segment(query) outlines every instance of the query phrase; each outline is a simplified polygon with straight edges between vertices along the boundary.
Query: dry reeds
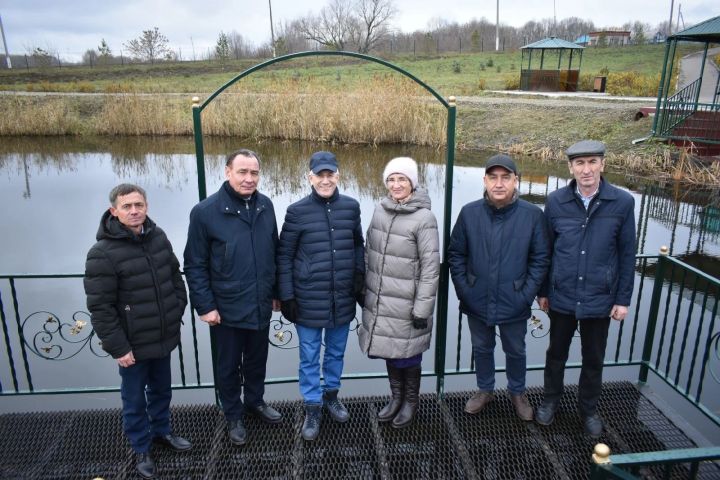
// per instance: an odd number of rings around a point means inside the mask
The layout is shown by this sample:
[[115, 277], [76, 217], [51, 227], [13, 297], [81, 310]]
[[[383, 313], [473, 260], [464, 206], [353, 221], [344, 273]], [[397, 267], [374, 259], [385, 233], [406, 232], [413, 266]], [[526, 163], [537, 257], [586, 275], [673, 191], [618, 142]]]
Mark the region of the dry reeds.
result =
[[[211, 135], [257, 138], [299, 139], [322, 142], [375, 144], [398, 143], [439, 146], [444, 144], [446, 133], [446, 115], [444, 110], [418, 96], [420, 91], [408, 82], [377, 77], [366, 84], [359, 85], [349, 92], [307, 92], [306, 84], [287, 79], [284, 93], [227, 94], [216, 99], [203, 113], [203, 131]], [[269, 89], [274, 91], [283, 90], [275, 85]]]
[[94, 133], [104, 135], [187, 135], [192, 134], [192, 120], [189, 103], [186, 97], [143, 94], [118, 94], [103, 97], [103, 107], [92, 123]]
[[[233, 136], [258, 139], [266, 138], [303, 140], [341, 143], [374, 144], [399, 143], [438, 146], [444, 145], [446, 138], [446, 111], [435, 102], [426, 101], [428, 95], [409, 81], [379, 76], [346, 92], [320, 88], [318, 92], [312, 92], [313, 85], [290, 78], [278, 79], [268, 83], [268, 93], [223, 93], [202, 112], [203, 133], [210, 136]], [[0, 121], [0, 135], [54, 135], [77, 134], [122, 135], [191, 135], [193, 130], [190, 100], [184, 96], [129, 93], [120, 93], [85, 97], [48, 95], [35, 97], [7, 97], [0, 100], [5, 114]]]
[[509, 154], [530, 156], [539, 160], [544, 163], [555, 162], [565, 158], [564, 154], [561, 150], [552, 148], [548, 146], [543, 146], [532, 143], [516, 143], [509, 145], [497, 145], [496, 147], [498, 150]]
[[15, 96], [1, 96], [0, 101], [0, 110], [4, 111], [0, 118], [0, 135], [71, 135], [80, 134], [84, 128], [77, 108], [65, 97], [49, 96], [45, 97]]

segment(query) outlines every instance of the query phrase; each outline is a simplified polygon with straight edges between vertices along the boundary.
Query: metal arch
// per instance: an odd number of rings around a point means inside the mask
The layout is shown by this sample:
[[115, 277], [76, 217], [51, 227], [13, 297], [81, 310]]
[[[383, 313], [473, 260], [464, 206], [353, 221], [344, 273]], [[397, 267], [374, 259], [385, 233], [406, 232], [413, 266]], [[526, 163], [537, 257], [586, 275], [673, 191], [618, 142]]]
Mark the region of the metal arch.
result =
[[438, 93], [431, 87], [407, 71], [393, 64], [379, 58], [360, 53], [345, 51], [305, 51], [289, 54], [271, 59], [256, 65], [242, 72], [232, 79], [223, 85], [206, 99], [198, 108], [201, 111], [218, 95], [238, 81], [247, 76], [259, 70], [261, 70], [273, 64], [289, 60], [310, 56], [346, 56], [353, 57], [377, 63], [392, 69], [411, 79], [425, 89], [430, 93], [448, 109], [450, 104]]
[[[456, 117], [457, 108], [453, 96], [446, 100], [434, 89], [409, 72], [393, 64], [379, 58], [359, 53], [344, 51], [306, 51], [286, 55], [265, 61], [242, 72], [213, 93], [201, 104], [198, 99], [193, 98], [193, 127], [197, 166], [198, 193], [200, 202], [207, 197], [205, 176], [204, 153], [201, 114], [204, 108], [226, 89], [243, 78], [257, 71], [276, 63], [293, 59], [312, 56], [343, 56], [352, 57], [380, 64], [409, 78], [433, 95], [447, 110], [445, 195], [443, 213], [443, 248], [436, 307], [438, 319], [435, 344], [434, 371], [437, 381], [435, 390], [441, 399], [444, 394], [444, 383], [447, 329], [447, 316], [450, 276], [449, 272], [448, 255], [452, 209], [453, 174], [454, 164]], [[213, 360], [215, 357], [214, 339], [211, 335], [211, 348]], [[213, 361], [213, 376], [216, 381], [215, 370]]]

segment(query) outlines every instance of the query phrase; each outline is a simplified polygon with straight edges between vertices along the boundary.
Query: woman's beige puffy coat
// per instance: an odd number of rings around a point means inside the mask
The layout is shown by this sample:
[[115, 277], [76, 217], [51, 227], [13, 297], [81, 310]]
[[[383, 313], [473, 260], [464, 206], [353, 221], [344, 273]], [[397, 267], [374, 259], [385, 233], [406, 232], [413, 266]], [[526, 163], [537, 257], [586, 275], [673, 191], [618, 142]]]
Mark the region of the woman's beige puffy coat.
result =
[[[389, 197], [384, 197], [376, 208], [367, 233], [365, 254], [366, 266], [365, 286], [366, 290], [362, 321], [358, 333], [361, 350], [370, 356], [391, 359], [409, 358], [429, 349], [432, 331], [432, 321], [439, 278], [440, 261], [437, 221], [430, 209], [431, 203], [426, 191], [418, 189], [405, 204], [398, 203]], [[412, 316], [429, 319], [426, 329], [413, 329]]]

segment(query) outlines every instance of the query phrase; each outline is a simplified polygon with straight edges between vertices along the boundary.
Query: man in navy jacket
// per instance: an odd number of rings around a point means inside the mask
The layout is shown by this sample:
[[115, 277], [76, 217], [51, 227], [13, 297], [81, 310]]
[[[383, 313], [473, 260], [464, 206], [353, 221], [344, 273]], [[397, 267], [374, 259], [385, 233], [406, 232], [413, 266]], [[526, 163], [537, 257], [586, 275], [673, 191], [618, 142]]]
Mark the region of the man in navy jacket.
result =
[[536, 421], [542, 425], [552, 424], [563, 391], [564, 371], [572, 338], [578, 325], [581, 339], [582, 365], [579, 382], [578, 408], [586, 432], [593, 437], [601, 436], [603, 426], [597, 410], [602, 383], [602, 372], [610, 318], [620, 322], [626, 318], [633, 291], [636, 244], [635, 239], [634, 200], [630, 194], [615, 187], [603, 178], [605, 146], [599, 141], [585, 140], [572, 145], [567, 151], [569, 169], [574, 178], [568, 185], [550, 194], [546, 201], [545, 214], [553, 249], [550, 274], [538, 297], [539, 306], [550, 314], [550, 343], [547, 351], [544, 375], [544, 399], [536, 414]]
[[[275, 296], [276, 278], [275, 258], [278, 235], [274, 208], [270, 199], [257, 191], [260, 173], [260, 164], [257, 153], [242, 149], [227, 155], [225, 173], [226, 180], [217, 192], [195, 206], [191, 211], [187, 242], [184, 254], [184, 266], [192, 304], [202, 320], [210, 325], [216, 348], [216, 378], [219, 397], [228, 426], [229, 440], [236, 445], [243, 445], [248, 440], [242, 416], [246, 410], [268, 423], [279, 423], [282, 415], [263, 401], [268, 349], [269, 322], [273, 309], [279, 310], [279, 302]], [[241, 397], [244, 385], [244, 403]]]
[[508, 386], [512, 402], [519, 417], [527, 422], [533, 419], [533, 411], [526, 397], [526, 358], [525, 337], [532, 303], [547, 273], [550, 253], [542, 212], [538, 207], [518, 198], [518, 181], [516, 164], [509, 156], [500, 154], [488, 159], [485, 169], [485, 198], [463, 206], [453, 230], [449, 247], [449, 261], [452, 278], [460, 303], [460, 310], [467, 315], [473, 349], [478, 390], [465, 404], [465, 413], [478, 414], [494, 397], [495, 373], [494, 352], [497, 326], [506, 358]]
[[[336, 155], [321, 150], [310, 157], [308, 178], [313, 190], [309, 195], [288, 207], [280, 236], [278, 252], [279, 287], [283, 316], [296, 324], [300, 345], [299, 386], [305, 405], [305, 418], [301, 436], [306, 440], [314, 440], [319, 434], [323, 404], [327, 408], [331, 417], [338, 422], [346, 422], [349, 418], [347, 410], [338, 398], [349, 326], [356, 313], [356, 298], [364, 284], [364, 243], [361, 226], [359, 202], [338, 192], [337, 185], [339, 177]], [[324, 340], [325, 349], [322, 364], [324, 386], [320, 380], [320, 350]]]

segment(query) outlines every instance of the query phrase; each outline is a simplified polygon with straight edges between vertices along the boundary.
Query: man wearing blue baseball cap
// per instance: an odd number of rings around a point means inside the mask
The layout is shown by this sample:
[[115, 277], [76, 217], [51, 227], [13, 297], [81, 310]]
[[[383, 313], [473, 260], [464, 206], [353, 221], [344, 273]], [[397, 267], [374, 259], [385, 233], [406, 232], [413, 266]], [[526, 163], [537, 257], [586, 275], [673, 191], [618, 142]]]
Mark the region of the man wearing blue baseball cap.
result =
[[[361, 227], [359, 203], [354, 199], [339, 193], [337, 186], [339, 178], [337, 159], [332, 152], [318, 151], [310, 157], [308, 179], [311, 185], [311, 194], [288, 207], [280, 236], [277, 260], [282, 316], [295, 323], [299, 339], [299, 387], [305, 404], [305, 419], [302, 429], [302, 437], [309, 441], [315, 440], [319, 434], [323, 405], [335, 421], [343, 423], [349, 419], [348, 412], [338, 397], [350, 322], [355, 318], [357, 297], [364, 284], [364, 241]], [[320, 349], [323, 344], [325, 348], [322, 363], [323, 385], [321, 379]]]
[[629, 193], [614, 186], [601, 176], [605, 165], [605, 144], [594, 140], [584, 140], [573, 145], [566, 151], [569, 169], [574, 178], [568, 185], [553, 192], [548, 196], [544, 212], [553, 248], [550, 274], [538, 296], [538, 304], [550, 317], [550, 341], [546, 356], [544, 375], [544, 399], [534, 418], [540, 425], [550, 425], [553, 421], [563, 392], [564, 372], [572, 339], [578, 326], [581, 339], [582, 365], [579, 382], [578, 409], [586, 433], [592, 437], [599, 437], [603, 430], [603, 423], [597, 411], [602, 384], [602, 372], [610, 320], [622, 321], [626, 317], [632, 296], [636, 247], [635, 238], [634, 199]]

